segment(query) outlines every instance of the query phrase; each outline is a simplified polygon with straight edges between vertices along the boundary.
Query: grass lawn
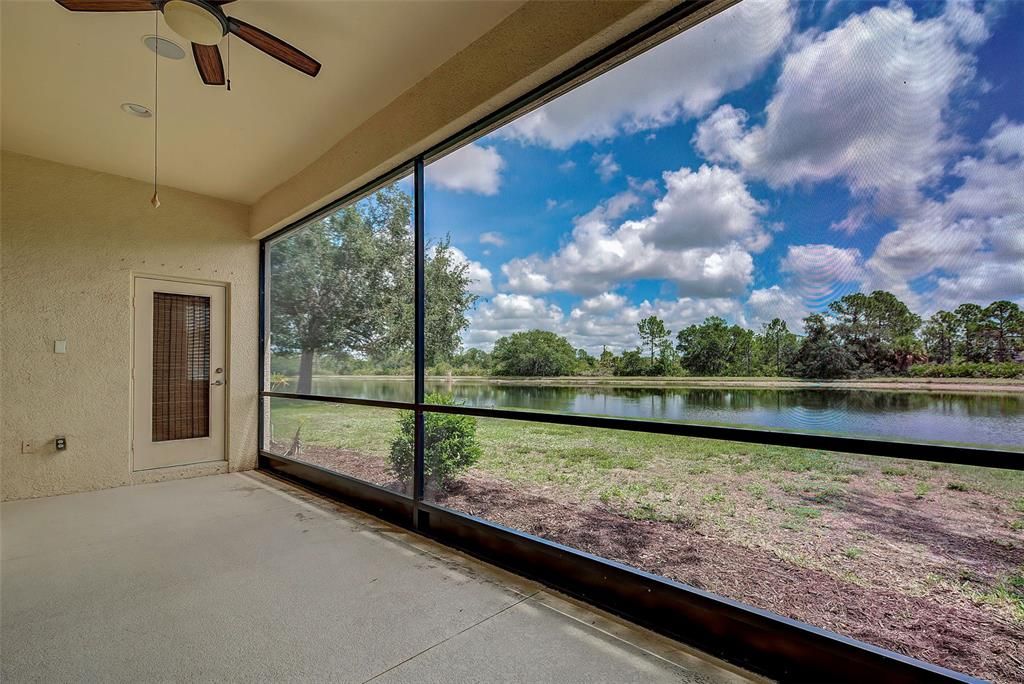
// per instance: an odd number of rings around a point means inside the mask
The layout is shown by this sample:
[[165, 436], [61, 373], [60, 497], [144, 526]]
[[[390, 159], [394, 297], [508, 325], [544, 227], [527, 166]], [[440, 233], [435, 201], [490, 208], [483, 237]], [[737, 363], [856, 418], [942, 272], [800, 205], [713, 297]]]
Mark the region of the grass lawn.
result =
[[[960, 605], [1011, 625], [1015, 635], [1024, 636], [1024, 473], [761, 445], [479, 418], [477, 436], [484, 455], [465, 478], [501, 484], [507, 490], [558, 502], [581, 517], [596, 510], [645, 525], [658, 525], [695, 538], [730, 544], [781, 560], [796, 570], [823, 574], [852, 587]], [[400, 412], [384, 409], [272, 399], [273, 440], [288, 445], [300, 423], [303, 447], [347, 450], [358, 454], [387, 478], [386, 462]], [[618, 558], [645, 569], [668, 574], [667, 567], [649, 560], [659, 549], [638, 549], [634, 557]], [[543, 535], [543, 528], [528, 529], [529, 506], [513, 519], [496, 521]], [[715, 587], [707, 587], [758, 604], [742, 587]], [[844, 631], [845, 622], [822, 626]], [[814, 616], [793, 614], [810, 622]]]

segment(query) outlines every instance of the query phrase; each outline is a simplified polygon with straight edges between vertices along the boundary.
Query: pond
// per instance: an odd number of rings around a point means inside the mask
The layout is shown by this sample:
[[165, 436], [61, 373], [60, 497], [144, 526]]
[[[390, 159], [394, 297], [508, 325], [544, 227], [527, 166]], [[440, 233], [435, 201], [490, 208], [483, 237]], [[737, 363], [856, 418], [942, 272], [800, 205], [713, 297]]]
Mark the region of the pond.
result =
[[[1024, 393], [920, 391], [820, 388], [797, 388], [623, 387], [611, 385], [580, 386], [520, 384], [474, 379], [430, 379], [426, 390], [452, 393], [458, 403], [476, 407], [502, 408], [757, 427], [868, 437], [881, 437], [912, 441], [945, 442], [1024, 449]], [[313, 391], [317, 394], [410, 402], [413, 384], [410, 378], [316, 376]], [[289, 383], [278, 391], [294, 391], [294, 383]]]

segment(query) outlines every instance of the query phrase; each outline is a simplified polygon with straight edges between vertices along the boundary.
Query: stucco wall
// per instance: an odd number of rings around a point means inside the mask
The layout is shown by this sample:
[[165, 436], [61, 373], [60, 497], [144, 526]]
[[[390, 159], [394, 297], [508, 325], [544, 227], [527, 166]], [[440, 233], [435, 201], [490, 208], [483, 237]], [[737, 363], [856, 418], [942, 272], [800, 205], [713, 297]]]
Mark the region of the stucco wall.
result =
[[[161, 188], [162, 207], [153, 210], [148, 201], [152, 191], [145, 183], [5, 152], [2, 158], [0, 243], [2, 276], [0, 438], [0, 491], [4, 500], [51, 495], [131, 484], [131, 408], [132, 280], [134, 274], [161, 275], [227, 283], [229, 302], [228, 468], [241, 471], [255, 466], [257, 413], [258, 244], [248, 237], [248, 207], [169, 188]], [[160, 477], [206, 474], [211, 469], [202, 467], [162, 473]], [[52, 439], [59, 434], [68, 437], [68, 450], [55, 452]], [[35, 454], [21, 454], [21, 441], [28, 439], [38, 443]], [[53, 342], [67, 339], [67, 354], [54, 354]]]

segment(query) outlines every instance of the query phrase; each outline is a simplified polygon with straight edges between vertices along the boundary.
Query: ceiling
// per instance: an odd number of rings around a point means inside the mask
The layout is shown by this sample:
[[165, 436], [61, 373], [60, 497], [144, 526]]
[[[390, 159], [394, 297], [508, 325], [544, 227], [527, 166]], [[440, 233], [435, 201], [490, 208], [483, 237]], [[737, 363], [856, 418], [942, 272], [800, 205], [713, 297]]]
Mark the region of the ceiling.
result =
[[[491, 0], [487, 2], [416, 0], [406, 2], [342, 0], [307, 2], [280, 0], [239, 0], [224, 6], [225, 12], [282, 38], [320, 61], [324, 65], [315, 80], [286, 66], [232, 36], [230, 48], [231, 91], [201, 84], [187, 43], [171, 32], [160, 18], [160, 33], [187, 49], [185, 60], [159, 59], [159, 183], [249, 204], [311, 163], [346, 134], [513, 12], [523, 0]], [[153, 33], [156, 13], [71, 13], [50, 0], [2, 0], [2, 146], [7, 150], [143, 180], [153, 179], [153, 121], [124, 114], [119, 106], [126, 101], [154, 107], [154, 55], [142, 43], [142, 36]]]

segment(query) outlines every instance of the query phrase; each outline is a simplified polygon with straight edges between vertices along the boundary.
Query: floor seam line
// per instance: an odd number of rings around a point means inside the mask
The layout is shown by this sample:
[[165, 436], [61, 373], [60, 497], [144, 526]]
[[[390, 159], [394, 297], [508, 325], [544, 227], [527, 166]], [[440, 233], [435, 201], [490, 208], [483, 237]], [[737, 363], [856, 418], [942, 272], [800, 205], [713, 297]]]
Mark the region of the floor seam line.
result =
[[524, 596], [513, 603], [482, 619], [422, 650], [369, 678], [363, 681], [362, 684], [368, 684], [373, 681], [422, 655], [427, 652], [473, 629], [487, 621], [507, 611], [540, 594], [542, 590], [537, 590], [531, 594]]

